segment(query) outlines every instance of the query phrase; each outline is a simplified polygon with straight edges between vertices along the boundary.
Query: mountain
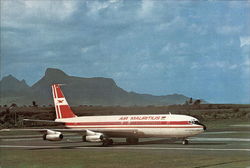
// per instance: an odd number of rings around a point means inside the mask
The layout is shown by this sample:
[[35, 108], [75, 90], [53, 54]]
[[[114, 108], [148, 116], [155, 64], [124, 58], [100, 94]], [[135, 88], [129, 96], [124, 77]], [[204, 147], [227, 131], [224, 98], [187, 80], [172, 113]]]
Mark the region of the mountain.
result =
[[11, 75], [8, 76], [5, 77], [4, 76], [0, 82], [0, 94], [1, 92], [0, 103], [3, 104], [9, 104], [17, 102], [22, 102], [27, 103], [27, 96], [29, 96], [33, 93], [32, 92], [30, 88], [26, 83], [24, 80], [20, 81]]
[[18, 92], [21, 90], [25, 91], [29, 90], [29, 87], [24, 80], [20, 81], [11, 75], [4, 77], [3, 78], [0, 82], [1, 90], [9, 92], [9, 91]]
[[1, 94], [1, 104], [8, 104], [12, 103], [21, 104], [31, 104], [32, 101], [36, 101], [38, 105], [43, 105], [53, 104], [51, 89], [51, 85], [55, 83], [59, 83], [64, 84], [62, 88], [67, 99], [70, 104], [75, 106], [78, 105], [102, 105], [106, 106], [117, 105], [127, 106], [136, 105], [140, 106], [151, 105], [163, 105], [178, 104], [182, 104], [190, 98], [183, 95], [177, 94], [162, 96], [156, 96], [148, 94], [140, 94], [133, 92], [128, 92], [121, 88], [117, 86], [114, 80], [110, 78], [104, 78], [100, 77], [88, 78], [70, 76], [58, 69], [48, 68], [46, 71], [44, 76], [32, 86], [30, 87], [26, 84], [24, 80], [20, 81], [15, 78], [11, 75], [3, 78], [0, 82]]

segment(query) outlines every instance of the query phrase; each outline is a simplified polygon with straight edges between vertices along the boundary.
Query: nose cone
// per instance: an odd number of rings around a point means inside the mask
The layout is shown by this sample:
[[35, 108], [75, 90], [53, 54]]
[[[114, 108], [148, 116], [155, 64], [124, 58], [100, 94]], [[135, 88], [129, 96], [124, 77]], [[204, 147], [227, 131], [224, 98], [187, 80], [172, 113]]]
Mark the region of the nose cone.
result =
[[206, 130], [206, 126], [204, 124], [203, 126], [203, 130], [205, 131]]
[[202, 125], [203, 127], [204, 132], [207, 128], [204, 124], [200, 123], [201, 127]]

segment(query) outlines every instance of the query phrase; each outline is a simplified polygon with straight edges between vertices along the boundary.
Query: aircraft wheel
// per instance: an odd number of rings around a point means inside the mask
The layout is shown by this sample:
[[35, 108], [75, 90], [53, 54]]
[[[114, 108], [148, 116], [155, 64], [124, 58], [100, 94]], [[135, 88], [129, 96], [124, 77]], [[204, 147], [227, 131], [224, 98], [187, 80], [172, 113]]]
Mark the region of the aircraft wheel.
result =
[[86, 142], [86, 136], [84, 136], [86, 135], [82, 136], [82, 141], [85, 142]]
[[113, 145], [113, 140], [112, 139], [108, 139], [108, 141], [109, 145]]
[[46, 139], [47, 134], [44, 134], [43, 136], [43, 140], [47, 140]]
[[184, 145], [188, 145], [189, 141], [185, 139], [185, 140], [182, 141], [183, 146]]
[[113, 140], [111, 139], [105, 139], [107, 140], [103, 140], [103, 144], [101, 145], [105, 146], [108, 146], [113, 145]]

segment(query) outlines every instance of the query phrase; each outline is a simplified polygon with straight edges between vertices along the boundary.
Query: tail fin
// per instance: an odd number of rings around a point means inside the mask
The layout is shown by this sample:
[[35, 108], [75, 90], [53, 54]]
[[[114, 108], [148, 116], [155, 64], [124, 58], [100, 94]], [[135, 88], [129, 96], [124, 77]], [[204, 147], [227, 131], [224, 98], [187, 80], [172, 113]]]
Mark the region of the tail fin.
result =
[[52, 87], [52, 90], [54, 102], [55, 106], [56, 116], [57, 119], [70, 118], [77, 117], [73, 112], [67, 102], [64, 96], [62, 90], [61, 92], [60, 84], [54, 84], [50, 87]]

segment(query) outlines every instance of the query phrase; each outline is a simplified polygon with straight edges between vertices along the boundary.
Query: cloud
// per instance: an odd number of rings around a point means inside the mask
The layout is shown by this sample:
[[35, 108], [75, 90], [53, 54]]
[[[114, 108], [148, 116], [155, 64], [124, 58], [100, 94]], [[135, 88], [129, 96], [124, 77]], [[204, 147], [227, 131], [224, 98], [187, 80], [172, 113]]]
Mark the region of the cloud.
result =
[[240, 33], [242, 29], [241, 26], [233, 26], [225, 25], [227, 26], [218, 27], [216, 31], [217, 31], [217, 33], [225, 35], [230, 34], [239, 34]]
[[[99, 1], [70, 1], [66, 0], [60, 1], [49, 0], [39, 1], [6, 0], [1, 2], [1, 42], [2, 72], [2, 76], [11, 73], [20, 79], [25, 78], [29, 84], [35, 83], [47, 67], [59, 68], [74, 76], [84, 76], [88, 77], [99, 76], [114, 78], [120, 87], [138, 92], [157, 94], [180, 93], [195, 97], [199, 97], [216, 102], [232, 102], [239, 99], [245, 102], [250, 99], [245, 94], [249, 88], [247, 84], [249, 69], [249, 29], [249, 7], [245, 6], [245, 2], [235, 2], [238, 6], [233, 8], [231, 3], [212, 1], [201, 2], [185, 1], [146, 1], [137, 0], [129, 1], [121, 0]], [[232, 90], [239, 90], [233, 95], [228, 95]]]
[[92, 2], [87, 2], [87, 5], [89, 9], [89, 13], [91, 14], [95, 14], [99, 12], [99, 11], [107, 8], [113, 3], [111, 3], [107, 1], [99, 2], [101, 1], [94, 1]]
[[148, 17], [152, 14], [154, 6], [154, 1], [148, 0], [143, 0], [141, 4], [141, 8], [139, 8], [138, 13], [139, 17], [143, 18], [147, 18]]
[[81, 48], [80, 49], [81, 53], [83, 53], [83, 54], [89, 51], [94, 47], [92, 46], [87, 46], [89, 47], [85, 46]]
[[211, 62], [207, 62], [203, 64], [199, 64], [198, 62], [193, 62], [191, 65], [191, 69], [193, 69], [200, 70], [205, 68], [209, 69], [212, 68], [210, 69], [215, 69], [215, 68], [219, 70], [219, 71], [230, 72], [232, 70], [241, 69], [244, 65], [245, 63], [238, 64], [236, 63], [230, 63], [227, 61], [209, 61]]
[[6, 27], [21, 28], [21, 27], [26, 28], [24, 27], [28, 28], [32, 26], [34, 27], [35, 25], [36, 24], [54, 21], [58, 21], [56, 20], [62, 21], [69, 18], [77, 9], [77, 1], [63, 1], [61, 2], [52, 0], [36, 1], [11, 0], [7, 0], [9, 1], [1, 1], [1, 4], [2, 8], [1, 8], [4, 12], [1, 13], [2, 16], [1, 19], [2, 24]]
[[246, 46], [249, 45], [250, 45], [250, 36], [243, 36], [245, 37], [240, 37], [240, 47], [242, 47], [246, 45]]
[[229, 7], [235, 9], [242, 10], [243, 9], [250, 8], [250, 2], [248, 1], [229, 1], [228, 4], [229, 2]]
[[86, 1], [86, 5], [88, 10], [87, 13], [88, 16], [93, 17], [98, 17], [104, 13], [106, 12], [113, 11], [111, 10], [117, 11], [121, 6], [123, 2], [122, 0], [115, 0], [103, 1], [99, 1], [95, 0], [97, 1]]
[[186, 26], [186, 22], [182, 17], [178, 16], [175, 17], [171, 20], [167, 22], [163, 23], [160, 24], [156, 26], [156, 30], [159, 31], [175, 31], [175, 30]]
[[63, 20], [70, 17], [75, 10], [76, 10], [77, 6], [75, 1], [61, 1], [63, 2], [48, 0], [44, 0], [46, 1], [23, 1], [25, 10], [27, 12], [26, 15], [34, 16], [38, 16], [42, 15], [47, 18], [53, 18], [53, 17], [57, 19]]
[[202, 25], [197, 25], [196, 23], [192, 23], [190, 26], [189, 24], [188, 31], [192, 33], [196, 33], [197, 35], [197, 33], [201, 35], [206, 35], [208, 31], [207, 28], [209, 26], [204, 25], [200, 26]]

